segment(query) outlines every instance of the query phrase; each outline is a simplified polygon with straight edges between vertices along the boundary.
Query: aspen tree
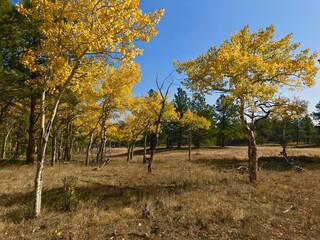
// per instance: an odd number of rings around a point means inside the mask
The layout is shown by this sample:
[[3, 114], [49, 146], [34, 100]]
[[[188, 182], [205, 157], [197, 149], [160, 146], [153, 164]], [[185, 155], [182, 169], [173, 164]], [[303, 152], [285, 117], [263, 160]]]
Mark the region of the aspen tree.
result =
[[274, 40], [274, 26], [271, 25], [265, 29], [261, 29], [256, 32], [250, 33], [248, 25], [235, 34], [230, 36], [230, 40], [225, 40], [218, 48], [214, 46], [209, 49], [206, 53], [201, 55], [194, 59], [183, 62], [174, 62], [178, 72], [185, 72], [187, 76], [183, 82], [191, 91], [207, 93], [214, 91], [224, 92], [232, 100], [238, 104], [238, 109], [242, 126], [248, 141], [249, 173], [249, 178], [250, 182], [257, 182], [257, 148], [255, 132], [257, 123], [271, 114], [281, 101], [279, 94], [279, 90], [287, 89], [289, 91], [301, 90], [305, 87], [312, 87], [315, 83], [315, 77], [318, 70], [316, 66], [317, 53], [310, 53], [309, 49], [298, 51], [300, 43], [291, 43], [292, 37], [291, 33], [278, 40]]

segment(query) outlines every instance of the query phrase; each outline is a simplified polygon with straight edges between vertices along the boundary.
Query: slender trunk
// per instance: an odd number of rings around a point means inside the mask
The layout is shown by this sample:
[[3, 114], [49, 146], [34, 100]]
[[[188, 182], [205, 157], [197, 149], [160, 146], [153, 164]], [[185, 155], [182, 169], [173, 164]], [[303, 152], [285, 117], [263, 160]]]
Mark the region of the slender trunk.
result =
[[106, 146], [106, 135], [105, 137], [106, 133], [104, 131], [104, 137], [102, 143], [101, 149], [101, 153], [100, 162], [104, 161], [105, 150]]
[[60, 160], [62, 155], [63, 155], [63, 142], [64, 134], [64, 130], [62, 127], [60, 134], [58, 142], [57, 151], [58, 155], [57, 153], [57, 159]]
[[101, 163], [103, 160], [105, 152], [106, 140], [106, 128], [104, 125], [103, 127], [100, 134], [101, 134], [100, 140], [100, 144], [99, 149], [97, 155], [96, 161], [99, 163]]
[[68, 154], [68, 161], [72, 161], [73, 159], [73, 155], [74, 143], [75, 139], [73, 136], [72, 139], [71, 138]]
[[60, 99], [62, 95], [62, 91], [55, 100], [55, 102], [53, 110], [49, 121], [45, 127], [45, 102], [46, 92], [47, 91], [43, 90], [41, 98], [41, 135], [39, 151], [38, 155], [37, 168], [36, 176], [35, 181], [35, 195], [34, 216], [37, 217], [40, 215], [41, 209], [42, 196], [43, 176], [43, 171], [46, 151], [49, 135], [54, 119], [55, 119], [60, 100]]
[[103, 106], [103, 109], [101, 117], [101, 129], [99, 137], [100, 137], [100, 144], [99, 144], [97, 153], [96, 158], [96, 162], [99, 163], [103, 161], [104, 154], [106, 142], [106, 126], [107, 116], [108, 116], [107, 112], [105, 108], [105, 106]]
[[99, 118], [99, 119], [96, 123], [95, 127], [90, 131], [90, 138], [89, 142], [87, 146], [86, 153], [86, 166], [88, 166], [90, 161], [90, 159], [92, 152], [93, 147], [92, 144], [93, 146], [93, 141], [94, 133], [98, 127], [98, 126], [100, 122], [101, 118]]
[[146, 148], [147, 150], [147, 133], [145, 133], [144, 136], [144, 142], [143, 157], [143, 163], [146, 163], [147, 161], [146, 155], [147, 151]]
[[41, 210], [42, 193], [43, 179], [43, 173], [44, 161], [46, 148], [46, 144], [45, 123], [45, 98], [46, 92], [44, 89], [41, 96], [41, 135], [39, 148], [37, 165], [37, 169], [35, 181], [35, 200], [34, 213], [35, 217], [39, 217]]
[[130, 160], [134, 159], [133, 158], [134, 152], [135, 142], [133, 141], [131, 145], [130, 154]]
[[286, 142], [286, 126], [283, 127], [282, 138], [282, 146], [283, 150], [282, 152], [283, 156], [287, 157], [285, 156], [287, 156], [286, 147], [287, 143]]
[[127, 162], [129, 162], [130, 158], [131, 146], [132, 146], [130, 142], [128, 142], [127, 147], [127, 160], [126, 158]]
[[85, 162], [87, 167], [89, 164], [91, 152], [91, 150], [93, 139], [93, 135], [94, 131], [91, 131], [90, 134], [90, 138], [89, 142], [87, 146], [86, 153], [86, 160]]
[[192, 140], [192, 136], [191, 131], [189, 131], [188, 136], [188, 155], [189, 161], [193, 160], [191, 158], [191, 154], [192, 146], [191, 148]]
[[75, 137], [74, 139], [73, 128], [73, 119], [70, 119], [69, 126], [69, 135], [68, 133], [69, 138], [68, 142], [69, 142], [67, 154], [67, 159], [68, 161], [72, 161], [73, 152]]
[[30, 113], [29, 120], [28, 139], [28, 144], [26, 158], [26, 164], [33, 164], [35, 160], [36, 156], [36, 117], [35, 113], [36, 107], [36, 98], [32, 96], [31, 95], [30, 102]]
[[148, 160], [148, 173], [151, 173], [152, 171], [152, 164], [156, 150], [156, 147], [158, 143], [158, 134], [156, 133], [152, 133], [151, 136], [151, 141], [150, 152], [151, 150], [150, 154], [150, 158]]
[[4, 136], [2, 148], [1, 155], [1, 159], [5, 159], [6, 157], [6, 152], [8, 140], [10, 133], [12, 128], [10, 128]]
[[56, 128], [53, 132], [52, 139], [52, 151], [51, 162], [51, 166], [55, 166], [56, 161], [56, 157], [57, 147], [56, 149], [57, 141], [57, 131]]
[[161, 108], [159, 112], [158, 113], [157, 121], [155, 123], [155, 131], [152, 138], [153, 140], [153, 144], [151, 144], [150, 148], [151, 150], [150, 157], [148, 160], [148, 173], [150, 174], [152, 171], [152, 164], [156, 150], [158, 142], [159, 135], [161, 122], [162, 121], [162, 117], [166, 103], [169, 90], [173, 83], [173, 82], [169, 85], [167, 89], [165, 94], [163, 94], [161, 90], [163, 86], [162, 84], [161, 88], [158, 84], [158, 80], [157, 83], [157, 84], [161, 97], [162, 97], [161, 104]]
[[[20, 154], [20, 148], [21, 142], [18, 140], [17, 141], [15, 147], [14, 154], [12, 158], [16, 160], [19, 158]], [[20, 139], [19, 132], [17, 135], [17, 139], [19, 139]]]
[[70, 155], [69, 157], [70, 147], [70, 139], [71, 131], [70, 126], [70, 122], [69, 120], [67, 127], [67, 129], [65, 139], [64, 147], [63, 156], [63, 160], [66, 161], [70, 161]]

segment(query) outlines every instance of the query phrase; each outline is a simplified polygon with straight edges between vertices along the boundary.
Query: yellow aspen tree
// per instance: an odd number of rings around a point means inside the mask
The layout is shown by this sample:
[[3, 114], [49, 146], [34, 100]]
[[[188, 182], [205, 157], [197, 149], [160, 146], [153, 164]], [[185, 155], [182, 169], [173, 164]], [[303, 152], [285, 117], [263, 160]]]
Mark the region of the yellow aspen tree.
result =
[[126, 142], [127, 144], [127, 161], [132, 160], [133, 156], [134, 149], [136, 141], [140, 140], [143, 136], [142, 133], [143, 133], [145, 129], [143, 123], [143, 119], [135, 116], [132, 114], [126, 115], [119, 129], [119, 139]]
[[94, 134], [98, 127], [98, 125], [100, 117], [100, 109], [97, 103], [91, 104], [87, 102], [83, 102], [79, 104], [79, 113], [77, 117], [75, 118], [74, 123], [75, 127], [77, 131], [77, 135], [82, 138], [87, 142], [86, 149], [86, 154], [85, 165], [88, 166], [89, 164], [92, 151], [92, 146]]
[[150, 93], [148, 100], [149, 102], [148, 107], [149, 111], [152, 115], [154, 120], [153, 124], [150, 129], [151, 135], [150, 157], [147, 158], [148, 162], [148, 173], [152, 173], [152, 164], [158, 143], [159, 134], [160, 132], [162, 123], [169, 120], [178, 121], [178, 115], [175, 110], [174, 103], [173, 101], [169, 102], [168, 100], [169, 96], [169, 90], [173, 82], [168, 86], [166, 92], [163, 91], [163, 84], [159, 85], [157, 81], [157, 84], [159, 91]]
[[303, 117], [305, 115], [308, 113], [308, 105], [306, 101], [305, 100], [301, 100], [297, 98], [293, 98], [291, 101], [289, 98], [282, 98], [280, 104], [278, 104], [275, 108], [274, 112], [272, 113], [273, 117], [279, 120], [280, 120], [281, 125], [282, 129], [282, 149], [283, 147], [282, 153], [285, 158], [287, 155], [286, 147], [287, 147], [286, 131], [287, 125], [291, 120]]
[[289, 91], [302, 90], [303, 87], [312, 87], [315, 83], [315, 77], [318, 70], [316, 66], [316, 53], [310, 54], [310, 49], [298, 50], [300, 44], [296, 43], [291, 43], [292, 33], [278, 40], [274, 40], [274, 26], [271, 25], [265, 29], [261, 29], [256, 32], [250, 33], [248, 25], [235, 34], [230, 36], [230, 40], [225, 40], [218, 48], [214, 46], [209, 49], [205, 54], [202, 54], [196, 58], [185, 62], [174, 62], [178, 72], [185, 72], [187, 76], [183, 83], [193, 91], [199, 91], [205, 93], [216, 91], [224, 92], [235, 102], [239, 105], [238, 111], [240, 115], [242, 126], [248, 140], [249, 174], [249, 178], [250, 182], [257, 182], [257, 149], [255, 133], [255, 129], [258, 122], [269, 115], [274, 109], [279, 98], [279, 90], [287, 89]]
[[191, 152], [192, 146], [191, 148], [192, 142], [192, 132], [202, 129], [208, 130], [210, 128], [211, 124], [211, 122], [205, 118], [197, 115], [198, 114], [192, 113], [190, 109], [188, 109], [180, 120], [181, 125], [186, 128], [186, 129], [188, 133], [188, 157], [190, 161], [191, 159]]
[[139, 96], [132, 99], [131, 104], [129, 110], [130, 110], [132, 114], [139, 123], [139, 129], [140, 129], [143, 136], [144, 147], [143, 154], [143, 163], [147, 162], [146, 152], [147, 153], [146, 149], [147, 145], [147, 138], [148, 134], [152, 133], [154, 130], [155, 123], [157, 119], [157, 115], [159, 111], [161, 102], [160, 102], [158, 98], [160, 96], [156, 93], [154, 92], [151, 94], [145, 94], [147, 95], [141, 97]]
[[100, 124], [99, 122], [100, 128], [100, 143], [98, 149], [96, 161], [99, 162], [103, 161], [104, 155], [104, 151], [107, 137], [106, 135], [107, 127], [108, 127], [107, 123], [115, 110], [120, 113], [130, 106], [131, 96], [133, 92], [133, 86], [139, 82], [141, 78], [140, 66], [132, 61], [130, 62], [125, 62], [121, 64], [117, 68], [113, 67], [110, 68], [106, 77], [100, 80], [101, 83], [97, 86], [99, 99], [101, 109]]
[[[113, 65], [119, 62], [129, 62], [136, 56], [143, 52], [133, 44], [138, 41], [148, 42], [151, 38], [157, 34], [156, 25], [160, 20], [164, 12], [163, 8], [151, 13], [144, 14], [139, 6], [140, 0], [125, 1], [121, 0], [109, 0], [105, 1], [97, 0], [88, 1], [84, 0], [70, 1], [32, 0], [34, 7], [26, 10], [21, 4], [17, 6], [18, 11], [32, 20], [41, 22], [39, 30], [43, 36], [38, 49], [28, 49], [21, 60], [28, 68], [42, 76], [41, 81], [34, 83], [42, 87], [41, 106], [41, 129], [42, 133], [35, 184], [35, 198], [34, 213], [35, 217], [39, 216], [41, 209], [43, 174], [43, 165], [49, 133], [59, 105], [60, 100], [66, 89], [81, 90], [81, 86], [91, 83], [82, 80], [93, 74], [92, 82], [100, 79], [95, 75], [104, 74], [105, 65]], [[54, 94], [54, 106], [51, 114], [45, 113], [45, 101], [47, 92]], [[49, 120], [46, 124], [45, 118], [49, 115]]]

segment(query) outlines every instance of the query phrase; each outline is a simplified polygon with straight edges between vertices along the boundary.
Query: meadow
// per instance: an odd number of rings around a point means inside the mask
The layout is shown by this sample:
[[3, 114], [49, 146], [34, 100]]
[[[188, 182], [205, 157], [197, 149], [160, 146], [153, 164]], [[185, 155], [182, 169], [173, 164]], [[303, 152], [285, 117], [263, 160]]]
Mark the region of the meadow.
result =
[[[320, 233], [320, 161], [320, 148], [288, 148], [288, 156], [297, 156], [295, 162], [306, 170], [302, 172], [296, 172], [286, 165], [279, 154], [282, 149], [278, 146], [258, 146], [259, 157], [264, 157], [260, 162], [262, 166], [259, 172], [257, 184], [249, 184], [247, 173], [238, 172], [237, 167], [242, 164], [246, 164], [247, 147], [212, 148], [193, 150], [193, 161], [188, 161], [188, 150], [166, 149], [158, 150], [154, 163], [154, 170], [152, 174], [147, 174], [147, 166], [142, 163], [142, 157], [137, 151], [132, 161], [126, 163], [125, 148], [111, 149], [109, 163], [99, 170], [94, 166], [85, 166], [83, 162], [84, 155], [77, 155], [72, 162], [61, 162], [52, 168], [46, 163], [44, 175], [43, 206], [41, 216], [35, 219], [31, 217], [36, 166], [21, 165], [2, 161], [0, 168], [0, 239], [139, 239], [296, 239], [319, 239]], [[72, 183], [72, 191], [68, 193], [70, 208], [66, 211], [66, 192], [64, 188], [64, 180], [67, 176]]]

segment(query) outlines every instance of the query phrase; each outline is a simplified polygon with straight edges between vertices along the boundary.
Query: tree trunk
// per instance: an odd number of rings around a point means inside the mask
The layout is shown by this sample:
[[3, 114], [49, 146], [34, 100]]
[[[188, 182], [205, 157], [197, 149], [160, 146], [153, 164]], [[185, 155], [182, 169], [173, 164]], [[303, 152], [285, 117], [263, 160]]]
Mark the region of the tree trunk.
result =
[[56, 161], [56, 157], [57, 147], [56, 149], [57, 143], [57, 130], [55, 130], [53, 131], [52, 140], [52, 151], [51, 162], [51, 166], [55, 166]]
[[33, 164], [35, 160], [36, 156], [36, 117], [35, 113], [36, 105], [36, 98], [32, 96], [31, 95], [30, 102], [30, 113], [29, 120], [28, 139], [28, 144], [26, 158], [26, 164]]
[[287, 146], [286, 139], [286, 126], [283, 127], [282, 138], [282, 146], [283, 150], [282, 152], [283, 156], [287, 157], [285, 156], [287, 156], [286, 147]]
[[161, 97], [162, 97], [161, 104], [161, 108], [158, 114], [158, 117], [156, 122], [155, 123], [155, 131], [152, 135], [151, 133], [151, 142], [150, 151], [151, 149], [150, 157], [148, 160], [148, 173], [150, 174], [152, 171], [152, 164], [156, 150], [158, 142], [159, 135], [161, 122], [162, 121], [162, 117], [166, 103], [167, 98], [169, 90], [173, 83], [173, 82], [169, 85], [165, 94], [163, 94], [161, 90], [163, 86], [162, 84], [161, 88], [158, 84], [158, 80], [157, 82], [157, 84]]
[[65, 139], [63, 155], [63, 160], [66, 161], [70, 161], [70, 147], [71, 143], [70, 145], [71, 139], [70, 141], [71, 131], [71, 127], [70, 122], [69, 120], [67, 127]]
[[147, 150], [147, 133], [145, 133], [144, 136], [144, 142], [143, 157], [143, 163], [145, 164], [147, 161], [146, 155], [147, 151], [146, 148]]
[[129, 142], [128, 141], [127, 148], [127, 160], [126, 158], [127, 162], [129, 162], [130, 158], [131, 147], [131, 143]]
[[43, 178], [43, 171], [46, 151], [49, 135], [51, 128], [52, 125], [56, 115], [59, 104], [63, 91], [61, 91], [55, 100], [53, 111], [52, 111], [50, 120], [49, 121], [45, 127], [45, 103], [46, 91], [44, 90], [42, 91], [41, 100], [41, 136], [39, 149], [37, 165], [37, 169], [35, 181], [35, 195], [34, 212], [34, 216], [37, 217], [40, 215], [41, 209], [42, 196]]
[[69, 132], [68, 137], [69, 135], [69, 142], [68, 140], [69, 146], [68, 144], [67, 159], [68, 161], [72, 161], [73, 153], [74, 143], [75, 139], [73, 131], [73, 120], [71, 117], [69, 124]]
[[73, 156], [74, 144], [75, 139], [72, 135], [71, 141], [70, 139], [70, 144], [68, 154], [68, 161], [72, 161], [73, 160]]
[[158, 134], [156, 133], [152, 133], [151, 136], [150, 154], [150, 158], [148, 160], [148, 173], [150, 174], [152, 171], [152, 164], [154, 156], [156, 151], [156, 147], [158, 143]]
[[57, 159], [60, 160], [62, 155], [63, 155], [63, 143], [64, 133], [64, 129], [62, 128], [60, 132], [57, 149]]
[[248, 154], [249, 160], [248, 164], [249, 172], [249, 180], [251, 183], [255, 183], [257, 180], [258, 161], [257, 160], [257, 147], [254, 133], [255, 132], [247, 130], [248, 146]]
[[[14, 151], [14, 154], [12, 158], [15, 160], [17, 160], [19, 158], [20, 154], [20, 148], [21, 142], [18, 140], [17, 140]], [[17, 135], [17, 139], [20, 139], [19, 132]]]
[[4, 136], [2, 148], [1, 155], [1, 159], [5, 159], [6, 157], [6, 152], [8, 140], [10, 133], [12, 128], [10, 128]]
[[130, 160], [133, 160], [134, 150], [135, 144], [134, 140], [131, 145], [130, 154]]
[[39, 150], [38, 154], [37, 169], [35, 181], [35, 198], [34, 213], [35, 217], [39, 217], [41, 210], [42, 192], [43, 180], [43, 171], [44, 163], [46, 148], [47, 141], [46, 140], [47, 138], [45, 132], [46, 134], [45, 127], [45, 98], [46, 92], [44, 89], [41, 96], [41, 136]]
[[254, 184], [257, 180], [258, 161], [257, 160], [257, 146], [254, 132], [255, 124], [255, 123], [252, 117], [250, 125], [247, 122], [245, 117], [244, 106], [244, 102], [240, 100], [240, 105], [239, 112], [242, 126], [247, 138], [248, 142], [248, 154], [249, 162], [248, 160], [249, 176], [249, 181]]
[[97, 163], [101, 163], [103, 160], [105, 152], [106, 140], [106, 128], [104, 125], [103, 127], [100, 134], [100, 143], [99, 148], [96, 159]]
[[94, 131], [91, 131], [90, 134], [90, 138], [89, 142], [87, 146], [86, 153], [86, 160], [85, 162], [87, 167], [89, 164], [91, 152], [91, 150], [93, 139], [93, 135]]

